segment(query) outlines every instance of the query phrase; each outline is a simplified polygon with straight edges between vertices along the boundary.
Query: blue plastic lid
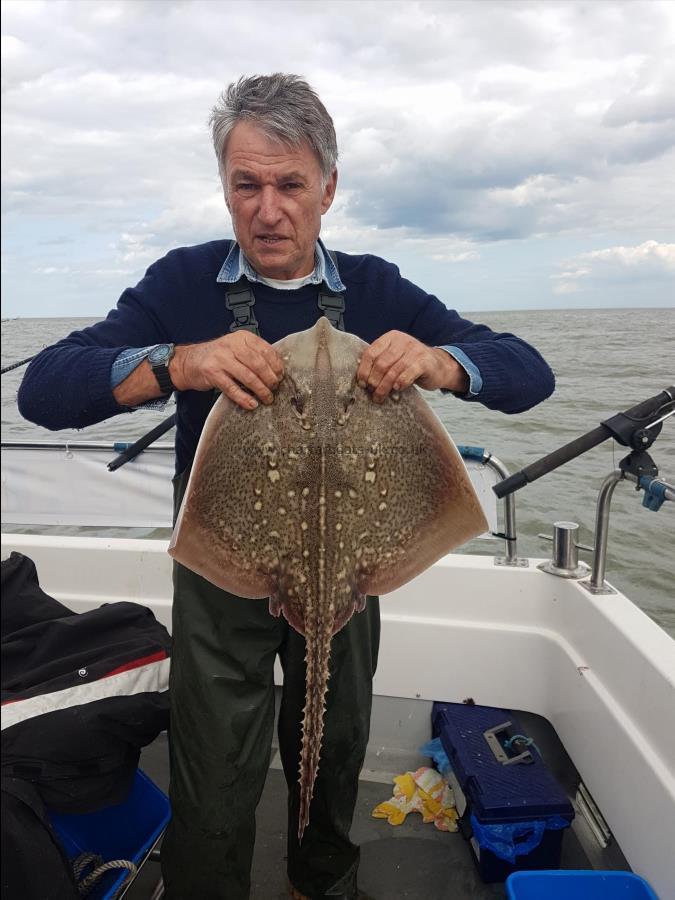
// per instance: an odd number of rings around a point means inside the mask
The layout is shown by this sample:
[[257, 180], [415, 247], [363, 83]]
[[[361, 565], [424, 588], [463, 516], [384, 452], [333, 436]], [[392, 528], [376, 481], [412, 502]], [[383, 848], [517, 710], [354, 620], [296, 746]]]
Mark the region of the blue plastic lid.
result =
[[509, 900], [541, 900], [542, 896], [549, 900], [658, 900], [657, 895], [644, 879], [630, 872], [606, 871], [551, 870], [553, 871], [519, 871], [510, 875], [506, 882], [506, 895]]

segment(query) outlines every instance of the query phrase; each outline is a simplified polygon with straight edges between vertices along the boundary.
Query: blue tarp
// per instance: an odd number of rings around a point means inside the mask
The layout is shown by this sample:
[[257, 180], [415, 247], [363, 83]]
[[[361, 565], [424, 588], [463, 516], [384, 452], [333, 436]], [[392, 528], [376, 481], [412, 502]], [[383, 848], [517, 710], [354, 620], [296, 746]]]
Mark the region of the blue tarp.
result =
[[558, 816], [552, 816], [545, 819], [521, 822], [497, 824], [482, 824], [472, 813], [470, 819], [474, 837], [481, 849], [489, 850], [497, 857], [512, 864], [516, 864], [516, 857], [528, 854], [538, 847], [547, 829], [558, 830], [568, 827], [570, 821]]

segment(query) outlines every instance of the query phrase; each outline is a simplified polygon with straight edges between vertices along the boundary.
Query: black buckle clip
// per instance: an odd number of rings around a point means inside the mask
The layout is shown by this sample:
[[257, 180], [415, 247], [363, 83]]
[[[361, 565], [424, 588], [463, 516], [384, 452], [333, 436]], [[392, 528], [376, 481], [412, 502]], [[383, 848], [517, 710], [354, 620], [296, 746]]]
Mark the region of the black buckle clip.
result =
[[253, 307], [255, 303], [255, 298], [252, 291], [247, 287], [239, 291], [228, 291], [226, 294], [226, 307], [232, 311], [234, 320], [230, 326], [229, 331], [234, 332], [240, 330], [246, 330], [258, 335], [258, 324], [253, 311]]
[[322, 309], [328, 309], [343, 312], [345, 308], [344, 297], [340, 294], [329, 294], [321, 292], [319, 296], [319, 304]]
[[319, 292], [318, 305], [333, 326], [339, 330], [344, 330], [344, 322], [343, 315], [345, 308], [345, 303], [343, 295], [338, 293], [332, 293]]

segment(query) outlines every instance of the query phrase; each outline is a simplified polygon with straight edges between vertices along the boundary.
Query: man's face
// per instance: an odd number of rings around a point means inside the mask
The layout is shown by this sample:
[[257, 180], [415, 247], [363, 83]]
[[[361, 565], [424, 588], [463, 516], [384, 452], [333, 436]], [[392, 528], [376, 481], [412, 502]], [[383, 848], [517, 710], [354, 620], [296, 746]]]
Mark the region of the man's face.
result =
[[225, 156], [226, 203], [231, 214], [235, 235], [247, 258], [259, 274], [271, 278], [285, 280], [309, 275], [314, 269], [314, 247], [320, 231], [321, 217], [332, 205], [338, 173], [334, 171], [326, 186], [322, 188], [321, 170], [316, 155], [307, 144], [294, 148], [272, 140], [256, 126], [247, 122], [238, 122], [229, 136]]

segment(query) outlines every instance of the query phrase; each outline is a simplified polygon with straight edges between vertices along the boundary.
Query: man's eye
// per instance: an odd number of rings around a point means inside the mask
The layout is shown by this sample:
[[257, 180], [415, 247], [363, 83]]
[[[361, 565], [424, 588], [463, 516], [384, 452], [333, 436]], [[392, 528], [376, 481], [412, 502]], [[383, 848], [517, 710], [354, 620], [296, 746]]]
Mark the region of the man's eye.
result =
[[288, 182], [283, 184], [283, 189], [291, 191], [296, 190], [302, 187], [301, 183], [292, 182]]
[[237, 186], [237, 190], [244, 192], [252, 192], [256, 186], [252, 183], [239, 183]]

